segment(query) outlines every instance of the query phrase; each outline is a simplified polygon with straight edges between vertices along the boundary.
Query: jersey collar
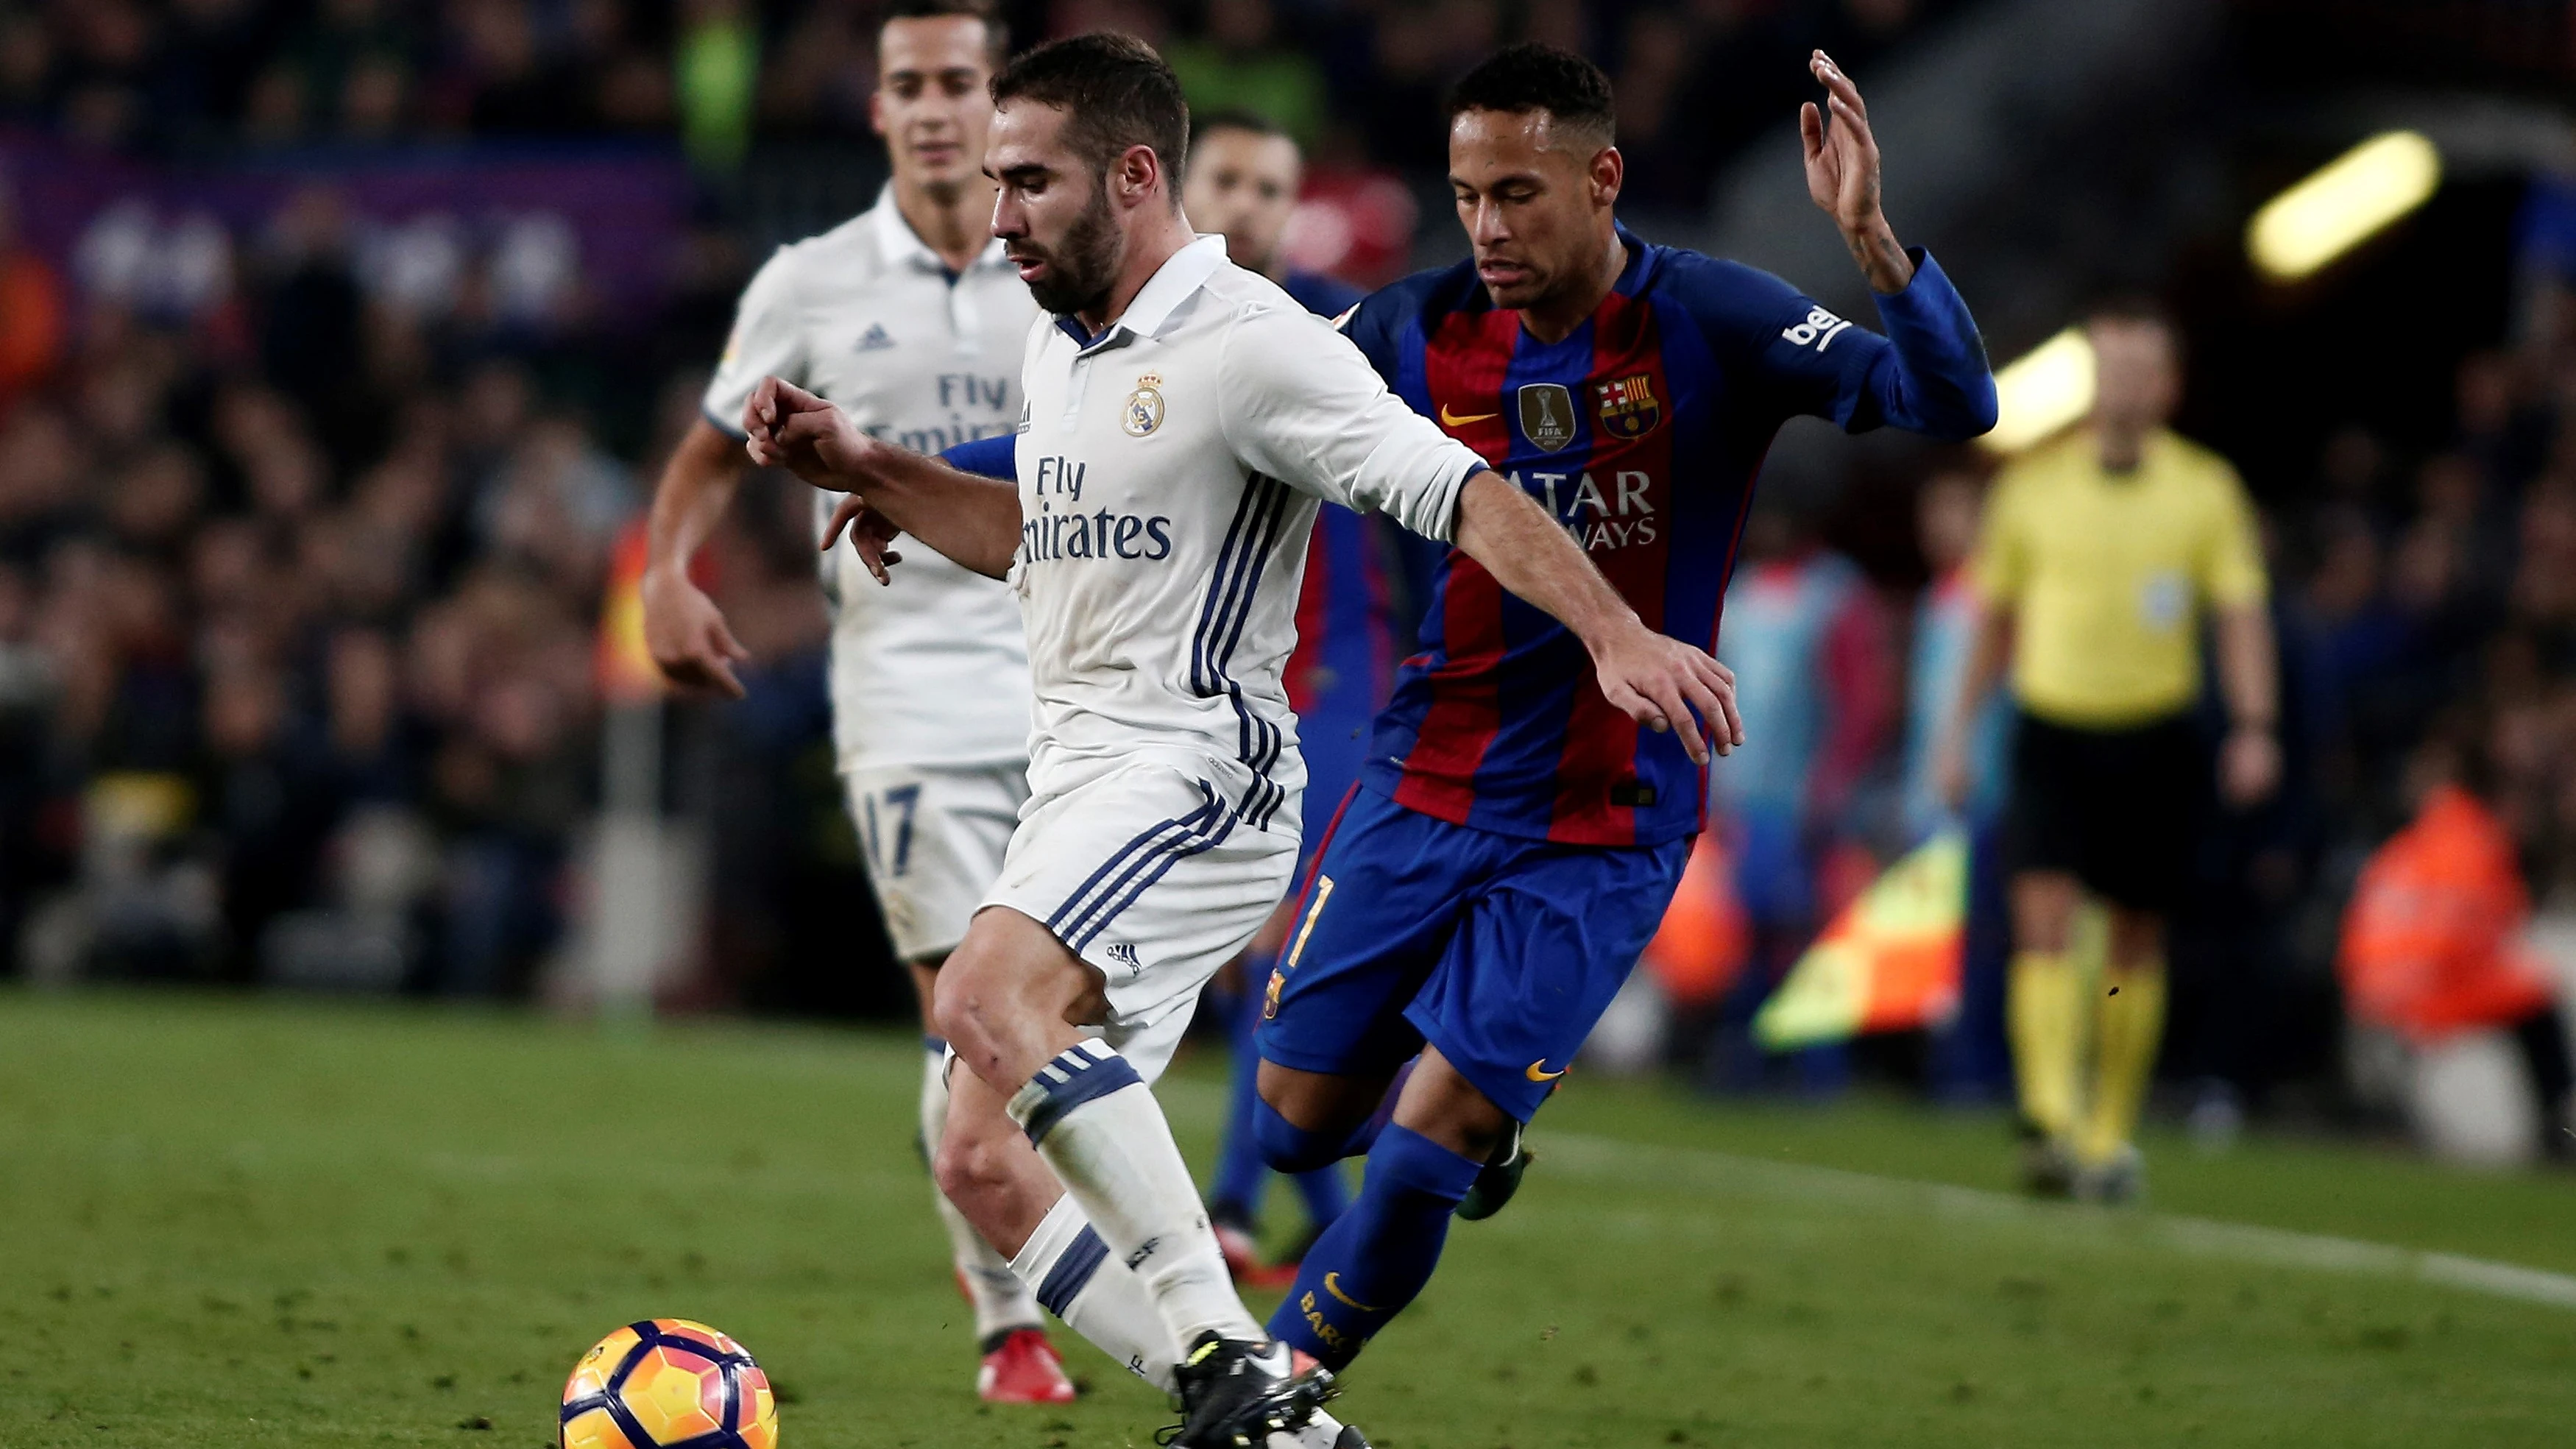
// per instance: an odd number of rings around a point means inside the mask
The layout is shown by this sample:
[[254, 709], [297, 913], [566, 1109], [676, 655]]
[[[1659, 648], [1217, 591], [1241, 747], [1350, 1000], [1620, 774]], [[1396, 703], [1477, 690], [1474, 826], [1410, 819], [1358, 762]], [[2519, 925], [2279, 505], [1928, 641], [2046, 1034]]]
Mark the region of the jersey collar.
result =
[[1096, 336], [1088, 332], [1075, 316], [1057, 315], [1056, 325], [1077, 343], [1083, 356], [1121, 346], [1137, 338], [1155, 336], [1174, 314], [1228, 259], [1222, 234], [1203, 234], [1174, 253], [1143, 286], [1122, 315]]
[[1614, 221], [1614, 231], [1627, 251], [1627, 258], [1620, 275], [1612, 289], [1615, 294], [1633, 297], [1645, 290], [1660, 265], [1661, 251], [1642, 240], [1625, 225]]
[[[916, 233], [900, 211], [891, 180], [882, 186], [872, 213], [881, 255], [892, 265], [903, 266], [928, 275], [951, 276], [944, 261]], [[973, 265], [981, 268], [1008, 261], [1000, 238], [990, 238]]]

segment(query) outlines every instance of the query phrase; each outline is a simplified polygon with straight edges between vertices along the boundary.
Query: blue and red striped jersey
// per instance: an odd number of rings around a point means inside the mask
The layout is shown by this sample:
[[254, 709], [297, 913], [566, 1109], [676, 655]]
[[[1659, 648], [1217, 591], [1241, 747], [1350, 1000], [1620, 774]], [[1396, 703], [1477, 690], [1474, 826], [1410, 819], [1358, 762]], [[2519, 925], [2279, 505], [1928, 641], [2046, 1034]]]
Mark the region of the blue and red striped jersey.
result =
[[[1329, 502], [1319, 509], [1310, 540], [1296, 622], [1297, 641], [1284, 675], [1309, 776], [1303, 808], [1306, 847], [1315, 847], [1368, 752], [1374, 716], [1392, 689], [1404, 631], [1396, 616], [1401, 590], [1393, 578], [1399, 539], [1411, 537], [1380, 518], [1364, 516]], [[1290, 270], [1282, 284], [1292, 300], [1329, 319], [1359, 303], [1364, 290], [1325, 274]]]
[[[1916, 276], [1904, 292], [1877, 298], [1886, 336], [1850, 324], [1765, 272], [1680, 249], [1649, 245], [1620, 229], [1629, 260], [1612, 291], [1584, 324], [1559, 342], [1541, 342], [1490, 300], [1470, 262], [1409, 278], [1370, 296], [1345, 327], [1394, 390], [1551, 511], [1649, 627], [1711, 650], [1743, 519], [1759, 467], [1777, 429], [1791, 415], [1818, 415], [1856, 432], [1888, 424], [1948, 439], [1971, 438], [1992, 426], [1997, 405], [1984, 349], [1964, 301], [1929, 257], [1915, 252]], [[1364, 779], [1410, 809], [1460, 824], [1579, 845], [1651, 845], [1698, 831], [1708, 782], [1674, 737], [1643, 730], [1606, 701], [1582, 644], [1552, 618], [1505, 592], [1481, 565], [1452, 548], [1436, 571], [1417, 653], [1401, 665], [1393, 698], [1377, 720]]]

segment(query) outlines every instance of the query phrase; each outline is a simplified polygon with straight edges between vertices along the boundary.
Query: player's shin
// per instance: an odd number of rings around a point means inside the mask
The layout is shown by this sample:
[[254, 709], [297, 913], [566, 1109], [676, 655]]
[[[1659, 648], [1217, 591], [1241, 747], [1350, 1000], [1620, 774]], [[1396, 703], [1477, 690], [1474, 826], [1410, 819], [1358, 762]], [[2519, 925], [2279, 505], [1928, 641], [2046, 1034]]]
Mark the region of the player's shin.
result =
[[1009, 1110], [1112, 1253], [1143, 1281], [1173, 1339], [1186, 1345], [1209, 1331], [1229, 1340], [1259, 1341], [1264, 1335], [1238, 1298], [1195, 1186], [1157, 1102], [1128, 1061], [1096, 1037], [1061, 1052], [1011, 1098]]
[[1336, 1371], [1351, 1361], [1364, 1343], [1419, 1294], [1437, 1264], [1451, 1217], [1482, 1166], [1401, 1125], [1391, 1125], [1382, 1133], [1370, 1155], [1364, 1184], [1355, 1202], [1306, 1253], [1295, 1285], [1270, 1322], [1272, 1335]]
[[1058, 1200], [1008, 1267], [1066, 1325], [1129, 1370], [1169, 1394], [1178, 1391], [1174, 1370], [1181, 1353], [1142, 1282], [1109, 1252], [1070, 1194]]
[[[990, 1246], [949, 1199], [934, 1187], [934, 1202], [952, 1248], [952, 1260], [972, 1308], [975, 1332], [980, 1346], [988, 1353], [999, 1339], [1015, 1329], [1042, 1327], [1038, 1306], [1029, 1289], [1013, 1271], [1011, 1261]], [[919, 1102], [919, 1119], [925, 1148], [935, 1148], [945, 1135], [950, 1097], [946, 1066], [946, 1045], [935, 1038], [925, 1038], [925, 1067]]]

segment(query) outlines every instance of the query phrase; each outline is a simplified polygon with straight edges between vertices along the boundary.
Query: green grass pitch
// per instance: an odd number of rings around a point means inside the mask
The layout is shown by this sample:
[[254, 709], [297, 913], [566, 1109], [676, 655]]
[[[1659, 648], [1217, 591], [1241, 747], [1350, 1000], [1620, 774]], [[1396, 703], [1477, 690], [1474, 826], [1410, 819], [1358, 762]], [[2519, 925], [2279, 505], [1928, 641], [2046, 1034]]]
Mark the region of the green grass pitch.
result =
[[[221, 999], [0, 994], [0, 1282], [12, 1332], [0, 1369], [0, 1445], [32, 1446], [551, 1445], [560, 1381], [593, 1338], [637, 1316], [695, 1316], [742, 1338], [780, 1384], [788, 1449], [1150, 1446], [1162, 1405], [1085, 1345], [1065, 1345], [1091, 1392], [1070, 1410], [985, 1409], [971, 1398], [971, 1352], [912, 1144], [916, 1048], [901, 1035], [711, 1023], [618, 1033], [519, 1016]], [[1350, 1376], [1346, 1415], [1389, 1449], [1632, 1449], [1636, 1446], [2514, 1446], [2576, 1443], [2576, 1300], [2551, 1303], [2576, 1271], [2576, 1181], [2463, 1174], [2364, 1149], [2258, 1140], [2219, 1160], [2154, 1142], [2155, 1213], [2026, 1208], [1999, 1196], [2007, 1164], [1997, 1125], [1867, 1102], [1830, 1110], [1712, 1105], [1578, 1075], [1532, 1134], [1542, 1159], [1508, 1213], [1456, 1229], [1440, 1277]], [[1219, 1103], [1214, 1069], [1189, 1063], [1163, 1090], [1186, 1147], [1202, 1162]]]

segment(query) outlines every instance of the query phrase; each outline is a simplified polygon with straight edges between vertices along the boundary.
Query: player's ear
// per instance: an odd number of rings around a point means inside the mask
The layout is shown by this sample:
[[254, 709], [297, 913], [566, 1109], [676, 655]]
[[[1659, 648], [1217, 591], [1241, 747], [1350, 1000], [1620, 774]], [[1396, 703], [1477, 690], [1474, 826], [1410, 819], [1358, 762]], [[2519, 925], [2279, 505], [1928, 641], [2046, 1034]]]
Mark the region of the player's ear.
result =
[[[1113, 164], [1110, 177], [1122, 200], [1131, 205], [1141, 202], [1153, 191], [1156, 180], [1165, 176], [1160, 157], [1152, 147], [1141, 143], [1128, 147]], [[1175, 187], [1169, 200], [1177, 208], [1178, 195]]]
[[1615, 202], [1622, 188], [1624, 180], [1624, 157], [1616, 146], [1607, 146], [1595, 155], [1590, 166], [1589, 180], [1596, 206], [1608, 206]]
[[885, 88], [880, 84], [871, 88], [867, 103], [870, 126], [873, 133], [882, 136], [886, 134], [886, 125], [883, 111]]

